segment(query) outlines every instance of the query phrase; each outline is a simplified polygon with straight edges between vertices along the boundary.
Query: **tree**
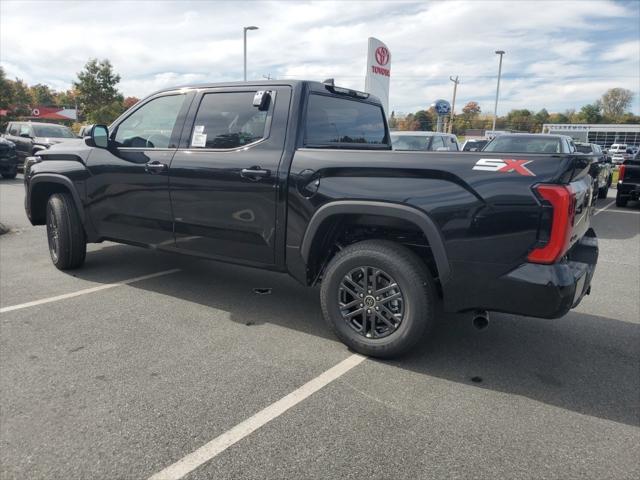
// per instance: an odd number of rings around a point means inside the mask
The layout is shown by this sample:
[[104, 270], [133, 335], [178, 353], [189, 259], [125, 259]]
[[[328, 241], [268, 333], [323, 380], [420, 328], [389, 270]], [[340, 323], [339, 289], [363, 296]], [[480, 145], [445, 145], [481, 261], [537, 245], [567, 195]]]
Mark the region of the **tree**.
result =
[[[124, 100], [123, 105], [124, 109], [128, 109], [130, 108], [137, 103], [138, 103], [139, 99], [136, 97], [126, 97]], [[393, 113], [392, 111], [392, 115], [393, 117]]]
[[526, 109], [515, 109], [510, 111], [507, 115], [506, 119], [508, 127], [515, 130], [524, 131], [530, 131], [533, 124], [534, 120], [532, 112]]
[[82, 109], [85, 119], [91, 123], [109, 123], [123, 111], [123, 97], [117, 89], [117, 85], [121, 77], [113, 71], [113, 67], [108, 59], [101, 60], [92, 59], [87, 62], [82, 71], [78, 73], [78, 80], [72, 84], [77, 92], [78, 101]]
[[13, 89], [12, 82], [8, 79], [7, 79], [3, 68], [0, 65], [0, 109], [7, 109], [11, 106], [13, 99]]
[[431, 131], [437, 121], [437, 116], [432, 108], [426, 111], [422, 110], [415, 113], [414, 118], [418, 125], [417, 130], [426, 131]]
[[600, 104], [598, 103], [594, 103], [583, 106], [578, 114], [580, 124], [581, 123], [587, 123], [591, 124], [595, 123], [599, 123], [602, 119]]
[[54, 105], [55, 101], [55, 92], [51, 90], [49, 86], [42, 84], [37, 84], [30, 87], [29, 88], [32, 97], [33, 105], [46, 106], [50, 106]]
[[547, 123], [560, 124], [564, 124], [568, 123], [569, 120], [566, 115], [565, 115], [561, 113], [551, 113], [549, 116], [549, 122]]
[[31, 114], [32, 98], [29, 88], [21, 79], [16, 78], [16, 79], [13, 83], [13, 99], [14, 107], [12, 111], [15, 116], [27, 116]]
[[56, 93], [55, 104], [60, 107], [75, 108], [78, 101], [77, 97], [77, 93], [74, 89], [70, 89], [65, 91], [59, 92]]
[[474, 101], [470, 101], [464, 106], [462, 110], [463, 114], [468, 116], [468, 117], [472, 118], [476, 116], [481, 113], [481, 109], [478, 103]]
[[634, 96], [633, 92], [629, 90], [621, 88], [613, 88], [604, 93], [599, 102], [603, 115], [615, 120], [621, 117], [630, 107]]

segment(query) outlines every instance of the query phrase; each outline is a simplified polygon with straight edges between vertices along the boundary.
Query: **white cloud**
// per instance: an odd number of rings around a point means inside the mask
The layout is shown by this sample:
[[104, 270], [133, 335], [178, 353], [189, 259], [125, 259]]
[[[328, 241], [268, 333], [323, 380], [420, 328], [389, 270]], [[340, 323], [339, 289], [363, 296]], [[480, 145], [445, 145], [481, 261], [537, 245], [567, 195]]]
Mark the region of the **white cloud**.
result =
[[260, 30], [248, 32], [249, 79], [268, 74], [277, 78], [336, 79], [337, 83], [353, 88], [363, 89], [367, 37], [376, 36], [388, 44], [392, 53], [391, 109], [408, 112], [427, 107], [436, 98], [451, 96], [450, 74], [461, 76], [457, 102], [460, 108], [466, 101], [477, 100], [485, 111], [492, 111], [497, 67], [496, 49], [505, 49], [500, 111], [517, 108], [560, 110], [578, 107], [599, 97], [608, 88], [622, 86], [636, 92], [635, 112], [640, 111], [638, 35], [638, 4], [609, 1], [557, 2], [513, 1], [455, 1], [391, 2], [387, 1], [303, 2], [204, 2], [0, 2], [0, 61], [9, 76], [18, 76], [30, 83], [46, 83], [58, 89], [68, 88], [89, 57], [109, 58], [122, 78], [120, 88], [125, 95], [142, 96], [158, 89], [179, 84], [237, 80], [242, 78], [242, 25], [258, 25]]

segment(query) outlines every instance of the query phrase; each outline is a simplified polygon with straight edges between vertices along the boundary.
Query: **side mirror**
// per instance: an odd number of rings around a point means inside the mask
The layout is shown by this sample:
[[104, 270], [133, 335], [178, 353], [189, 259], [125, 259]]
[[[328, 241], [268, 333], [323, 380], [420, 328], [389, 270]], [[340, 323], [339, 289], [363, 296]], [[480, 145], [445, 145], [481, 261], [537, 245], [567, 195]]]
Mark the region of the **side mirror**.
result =
[[108, 142], [109, 138], [108, 127], [104, 125], [92, 125], [90, 136], [94, 146], [98, 148], [108, 148]]
[[19, 136], [23, 138], [31, 138], [30, 134], [26, 133], [21, 133]]

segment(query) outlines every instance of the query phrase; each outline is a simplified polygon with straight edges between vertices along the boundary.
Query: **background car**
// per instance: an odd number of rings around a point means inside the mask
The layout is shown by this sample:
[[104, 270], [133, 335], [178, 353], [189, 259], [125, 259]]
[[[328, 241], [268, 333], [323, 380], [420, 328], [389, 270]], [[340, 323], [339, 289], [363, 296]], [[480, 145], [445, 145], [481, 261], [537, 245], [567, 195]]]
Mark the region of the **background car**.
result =
[[463, 146], [462, 151], [481, 151], [488, 143], [490, 139], [470, 139], [465, 142]]
[[16, 177], [18, 163], [16, 151], [16, 145], [12, 142], [4, 138], [0, 137], [0, 173], [3, 178], [12, 179]]
[[460, 151], [460, 147], [455, 135], [437, 132], [419, 131], [396, 131], [390, 133], [392, 142], [392, 149], [402, 151]]
[[489, 152], [504, 153], [574, 153], [577, 151], [572, 137], [563, 135], [519, 134], [504, 134], [494, 138], [484, 147], [483, 151]]
[[18, 167], [20, 170], [26, 157], [34, 155], [39, 151], [66, 140], [78, 139], [68, 127], [61, 125], [49, 123], [23, 122], [9, 122], [5, 134], [5, 138], [15, 144], [18, 158]]
[[607, 197], [608, 191], [612, 181], [613, 171], [611, 158], [604, 154], [600, 146], [596, 144], [589, 143], [575, 142], [577, 152], [593, 155], [597, 158], [597, 163], [593, 163], [591, 174], [597, 181], [598, 198], [603, 199]]
[[619, 167], [619, 172], [616, 199], [616, 205], [619, 207], [625, 207], [629, 200], [640, 200], [640, 151], [628, 159]]

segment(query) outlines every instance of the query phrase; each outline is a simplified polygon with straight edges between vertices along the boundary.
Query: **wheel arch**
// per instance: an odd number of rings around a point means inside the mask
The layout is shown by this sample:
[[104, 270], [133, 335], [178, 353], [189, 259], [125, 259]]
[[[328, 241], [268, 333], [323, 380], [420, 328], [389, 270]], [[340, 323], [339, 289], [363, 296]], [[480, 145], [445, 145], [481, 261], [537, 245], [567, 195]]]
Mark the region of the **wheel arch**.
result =
[[46, 206], [48, 199], [52, 194], [59, 193], [69, 193], [72, 197], [81, 221], [84, 223], [85, 219], [84, 210], [81, 199], [72, 181], [68, 178], [62, 175], [49, 173], [36, 174], [29, 182], [28, 210], [31, 222], [35, 225], [41, 225], [45, 223], [46, 211]]
[[443, 285], [449, 278], [451, 274], [451, 270], [440, 231], [432, 219], [424, 212], [414, 207], [402, 204], [375, 201], [345, 200], [343, 201], [335, 201], [324, 205], [317, 210], [310, 220], [301, 243], [300, 252], [305, 264], [309, 265], [311, 253], [319, 235], [323, 233], [323, 226], [334, 218], [347, 215], [373, 215], [400, 219], [414, 225], [417, 229], [423, 233], [429, 243], [436, 265], [440, 281]]

